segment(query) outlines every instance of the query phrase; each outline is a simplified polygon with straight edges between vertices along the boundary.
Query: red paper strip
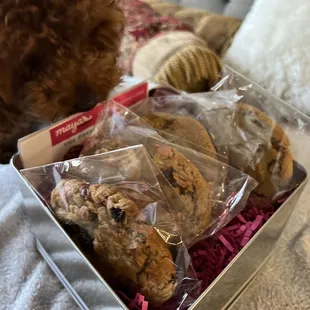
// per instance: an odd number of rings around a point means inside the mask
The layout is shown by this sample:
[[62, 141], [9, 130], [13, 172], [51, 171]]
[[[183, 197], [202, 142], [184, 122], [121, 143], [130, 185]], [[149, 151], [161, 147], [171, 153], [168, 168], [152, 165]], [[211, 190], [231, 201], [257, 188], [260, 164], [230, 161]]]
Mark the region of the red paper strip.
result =
[[263, 216], [259, 215], [258, 215], [253, 223], [252, 222], [251, 229], [254, 231], [258, 229], [261, 225], [263, 221]]
[[252, 193], [243, 212], [237, 216], [225, 227], [220, 230], [218, 234], [208, 239], [202, 240], [190, 249], [190, 254], [192, 258], [194, 268], [196, 271], [198, 279], [202, 281], [201, 292], [205, 290], [234, 258], [249, 241], [267, 220], [271, 217], [275, 210], [275, 208], [267, 198], [264, 198]]
[[[52, 146], [54, 146], [89, 128], [94, 125], [98, 117], [104, 106], [104, 104], [100, 103], [91, 110], [83, 113], [79, 113], [77, 116], [55, 127], [50, 130], [50, 134]], [[147, 81], [137, 85], [117, 96], [111, 99], [127, 107], [140, 101], [144, 99], [148, 96], [148, 85]]]
[[225, 246], [229, 251], [233, 253], [234, 251], [234, 249], [232, 245], [227, 241], [223, 235], [221, 235], [220, 234], [219, 239]]
[[247, 222], [241, 214], [237, 215], [237, 217], [241, 222], [246, 223], [247, 223]]
[[81, 132], [94, 125], [100, 112], [101, 112], [104, 106], [102, 104], [98, 104], [95, 108], [87, 112], [81, 113], [75, 117], [55, 127], [50, 130], [50, 134], [52, 145], [52, 147], [64, 141]]
[[112, 99], [126, 107], [128, 107], [144, 99], [148, 96], [148, 84], [147, 82], [143, 82], [143, 83], [136, 86], [130, 90]]

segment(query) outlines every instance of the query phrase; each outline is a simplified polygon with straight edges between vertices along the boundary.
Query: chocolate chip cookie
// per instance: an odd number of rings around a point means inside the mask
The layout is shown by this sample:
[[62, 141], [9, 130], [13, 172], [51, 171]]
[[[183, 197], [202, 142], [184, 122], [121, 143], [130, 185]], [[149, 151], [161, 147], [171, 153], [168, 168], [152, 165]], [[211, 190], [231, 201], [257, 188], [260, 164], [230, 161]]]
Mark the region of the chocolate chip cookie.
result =
[[173, 295], [176, 285], [176, 272], [171, 253], [164, 242], [153, 227], [147, 224], [136, 204], [131, 200], [126, 198], [113, 187], [102, 184], [90, 184], [82, 180], [74, 179], [64, 179], [56, 186], [51, 195], [51, 206], [58, 218], [62, 220], [69, 220], [78, 225], [93, 223], [93, 230], [87, 230], [93, 240], [94, 249], [102, 264], [104, 264], [114, 273], [114, 277], [118, 277], [132, 289], [140, 291], [152, 304], [160, 304], [166, 301]]
[[193, 145], [197, 145], [197, 151], [202, 152], [204, 148], [208, 151], [205, 154], [216, 159], [216, 151], [211, 139], [208, 133], [204, 127], [197, 121], [193, 118], [188, 116], [176, 116], [168, 113], [156, 112], [158, 113], [151, 114], [144, 118], [149, 122], [149, 124], [156, 129], [165, 131], [169, 133], [177, 136], [185, 140], [192, 141]]
[[172, 211], [176, 212], [177, 221], [181, 224], [185, 238], [191, 238], [203, 232], [208, 226], [210, 222], [212, 204], [210, 196], [210, 188], [208, 184], [201, 175], [198, 169], [182, 154], [171, 147], [166, 145], [158, 146], [154, 155], [153, 160], [156, 165], [162, 172], [175, 190], [180, 196], [184, 204], [188, 208], [185, 208]]
[[81, 150], [80, 157], [91, 155], [94, 155], [109, 152], [118, 149], [123, 148], [128, 146], [122, 143], [121, 143], [120, 139], [116, 138], [107, 140], [101, 140], [101, 141], [97, 138], [93, 139], [95, 138], [89, 137], [91, 138], [88, 138], [84, 145], [83, 149]]
[[[259, 182], [256, 192], [265, 196], [271, 198], [278, 192], [284, 189], [287, 187], [293, 174], [293, 161], [291, 152], [289, 148], [289, 139], [279, 124], [278, 124], [261, 111], [251, 106], [241, 102], [237, 107], [236, 113], [236, 117], [239, 128], [244, 132], [248, 140], [256, 139], [257, 146], [254, 152], [252, 159], [253, 164], [248, 166], [245, 170], [246, 172]], [[238, 166], [236, 159], [230, 163], [234, 166]]]
[[236, 108], [238, 125], [240, 128], [244, 129], [248, 132], [253, 134], [257, 136], [268, 138], [268, 140], [276, 144], [280, 144], [287, 147], [290, 145], [289, 139], [279, 124], [278, 124], [264, 113], [258, 109], [254, 107], [244, 103], [239, 103]]

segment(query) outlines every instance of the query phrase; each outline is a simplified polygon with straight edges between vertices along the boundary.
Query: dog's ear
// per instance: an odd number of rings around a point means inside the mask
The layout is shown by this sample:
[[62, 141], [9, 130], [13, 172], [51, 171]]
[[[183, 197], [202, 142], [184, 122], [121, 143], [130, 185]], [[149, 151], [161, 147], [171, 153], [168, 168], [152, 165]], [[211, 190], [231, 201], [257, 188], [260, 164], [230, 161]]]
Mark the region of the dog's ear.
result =
[[[8, 100], [36, 117], [48, 120], [66, 116], [76, 111], [76, 105], [80, 98], [90, 98], [94, 93], [104, 100], [110, 90], [119, 83], [120, 72], [117, 67], [116, 61], [124, 23], [124, 16], [114, 0], [64, 0], [44, 1], [32, 0], [0, 1], [0, 60], [9, 65], [0, 75], [0, 97], [3, 93], [3, 101]], [[1, 76], [4, 81], [1, 86]]]
[[42, 32], [42, 21], [44, 17], [42, 10], [37, 5], [24, 5], [21, 3], [16, 4], [15, 1], [11, 1], [9, 6], [7, 2], [9, 1], [5, 1], [6, 3], [0, 5], [0, 18], [1, 22], [0, 37], [0, 44], [1, 48], [0, 54], [1, 58], [6, 59], [6, 58], [15, 59], [15, 61], [22, 62], [25, 57], [32, 51], [36, 43], [36, 35]]
[[17, 98], [21, 88], [23, 86], [25, 77], [29, 75], [30, 66], [27, 65], [30, 56], [34, 51], [37, 45], [36, 40], [37, 42], [36, 34], [40, 32], [40, 23], [42, 19], [42, 12], [37, 6], [28, 4], [25, 6], [24, 0], [17, 3], [14, 1], [2, 1], [0, 4], [0, 92], [1, 100], [7, 105], [21, 105]]
[[94, 46], [99, 50], [107, 52], [107, 51], [116, 52], [118, 51], [123, 32], [125, 25], [125, 17], [123, 12], [119, 6], [116, 1], [110, 0], [91, 0], [92, 4], [92, 9], [89, 15], [90, 20], [91, 24], [91, 28], [90, 32], [88, 36], [90, 44]]
[[15, 100], [15, 96], [13, 88], [13, 80], [14, 78], [13, 69], [8, 62], [2, 59], [0, 59], [0, 100], [1, 106], [6, 105], [13, 105]]
[[119, 50], [125, 24], [125, 16], [119, 5], [119, 1], [111, 0], [90, 0], [92, 7], [91, 11], [89, 13], [89, 17], [92, 24], [92, 27], [85, 43], [81, 48], [82, 68], [86, 79], [86, 83], [90, 89], [97, 94], [100, 100], [105, 100], [112, 89], [119, 84], [122, 73], [117, 64], [117, 59], [119, 55]]

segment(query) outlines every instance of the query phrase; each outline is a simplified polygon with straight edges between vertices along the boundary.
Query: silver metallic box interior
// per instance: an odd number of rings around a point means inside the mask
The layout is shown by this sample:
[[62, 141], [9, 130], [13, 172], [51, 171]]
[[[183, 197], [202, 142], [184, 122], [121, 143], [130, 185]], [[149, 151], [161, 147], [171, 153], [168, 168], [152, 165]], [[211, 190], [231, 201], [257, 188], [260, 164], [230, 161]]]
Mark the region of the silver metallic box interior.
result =
[[[12, 158], [11, 163], [19, 178], [21, 192], [24, 198], [25, 208], [37, 240], [38, 249], [47, 262], [78, 304], [83, 309], [128, 309], [104, 280], [104, 275], [100, 275], [70, 238], [30, 186], [23, 178], [19, 171], [22, 167], [18, 153]], [[259, 231], [217, 278], [203, 293], [190, 309], [197, 309], [219, 310], [228, 309], [230, 304], [236, 299], [242, 290], [253, 277], [268, 258], [285, 225], [289, 218], [307, 180], [307, 174], [302, 167], [295, 163], [294, 171], [303, 182], [284, 204], [279, 208], [271, 218]]]

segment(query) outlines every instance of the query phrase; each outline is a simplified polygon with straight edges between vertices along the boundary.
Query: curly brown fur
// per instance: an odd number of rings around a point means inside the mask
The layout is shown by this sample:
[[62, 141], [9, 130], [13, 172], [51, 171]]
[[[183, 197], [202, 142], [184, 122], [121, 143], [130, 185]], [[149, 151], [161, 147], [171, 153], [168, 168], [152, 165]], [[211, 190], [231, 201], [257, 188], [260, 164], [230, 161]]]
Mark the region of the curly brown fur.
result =
[[87, 103], [97, 97], [101, 100], [105, 99], [110, 90], [118, 84], [121, 73], [117, 66], [117, 60], [120, 42], [124, 26], [124, 16], [116, 1], [109, 0], [0, 0], [0, 94], [2, 102], [0, 104], [0, 144], [1, 148], [0, 161], [3, 160], [4, 149], [11, 148], [7, 146], [9, 131], [12, 130], [11, 143], [16, 146], [16, 138], [25, 135], [31, 130], [29, 124], [34, 118], [42, 120], [52, 121], [66, 116], [77, 111], [88, 109]]

